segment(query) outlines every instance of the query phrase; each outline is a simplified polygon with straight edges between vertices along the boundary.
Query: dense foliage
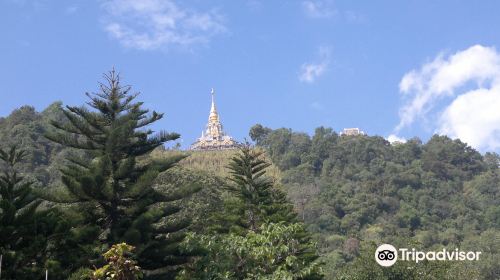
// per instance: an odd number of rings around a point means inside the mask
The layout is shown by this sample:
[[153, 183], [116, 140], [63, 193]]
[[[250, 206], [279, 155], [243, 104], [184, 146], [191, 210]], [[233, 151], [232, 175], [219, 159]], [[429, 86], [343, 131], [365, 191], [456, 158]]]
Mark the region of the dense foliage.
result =
[[[481, 154], [460, 141], [437, 135], [425, 143], [416, 138], [403, 143], [391, 143], [378, 136], [342, 136], [327, 128], [319, 127], [312, 136], [287, 129], [271, 129], [258, 124], [251, 128], [250, 135], [257, 147], [230, 151], [195, 152], [166, 149], [162, 144], [177, 138], [178, 134], [154, 133], [147, 126], [161, 118], [162, 114], [146, 111], [128, 87], [121, 86], [117, 75], [111, 71], [97, 94], [88, 94], [90, 107], [64, 107], [58, 101], [39, 113], [29, 106], [23, 106], [0, 120], [0, 253], [2, 261], [1, 279], [39, 279], [47, 271], [50, 279], [91, 279], [130, 270], [124, 279], [146, 278], [211, 279], [320, 279], [358, 279], [500, 279], [500, 157], [494, 153]], [[428, 250], [443, 248], [482, 251], [481, 260], [476, 262], [397, 262], [392, 268], [383, 268], [374, 262], [373, 253], [377, 245], [382, 243]]]
[[36, 179], [35, 183], [42, 186], [54, 183], [60, 177], [57, 171], [60, 165], [62, 159], [69, 150], [63, 151], [63, 147], [45, 138], [44, 135], [51, 129], [50, 120], [62, 120], [64, 117], [60, 102], [55, 102], [41, 112], [36, 112], [34, 108], [30, 106], [24, 106], [13, 111], [9, 116], [4, 118], [0, 117], [0, 142], [2, 147], [6, 148], [15, 145], [25, 153], [25, 160], [17, 165], [18, 170], [31, 179]]
[[122, 86], [118, 75], [112, 71], [105, 76], [107, 84], [101, 84], [99, 93], [88, 94], [92, 111], [84, 107], [68, 107], [63, 111], [67, 122], [51, 121], [56, 130], [46, 134], [47, 138], [64, 146], [84, 150], [92, 157], [91, 162], [84, 157], [67, 157], [68, 163], [61, 171], [65, 192], [58, 192], [48, 199], [60, 203], [72, 203], [83, 217], [75, 231], [79, 235], [93, 243], [98, 240], [104, 245], [110, 246], [117, 243], [126, 242], [136, 247], [136, 253], [141, 266], [146, 272], [146, 278], [172, 275], [171, 269], [187, 260], [176, 248], [177, 244], [182, 241], [185, 234], [182, 230], [188, 226], [189, 221], [185, 220], [176, 221], [167, 218], [181, 209], [177, 206], [167, 204], [191, 194], [186, 188], [179, 188], [176, 192], [167, 194], [154, 187], [156, 176], [172, 167], [183, 156], [155, 160], [139, 163], [138, 158], [147, 154], [164, 143], [178, 138], [179, 134], [162, 132], [152, 136], [153, 131], [142, 129], [164, 116], [155, 112], [147, 116], [148, 110], [141, 108], [142, 102], [133, 102], [138, 94], [132, 94], [130, 86]]
[[[56, 102], [41, 114], [26, 106], [14, 111], [10, 116], [0, 119], [0, 135], [4, 140], [3, 147], [16, 142], [23, 150], [12, 149], [1, 153], [5, 163], [1, 197], [2, 233], [9, 236], [2, 245], [3, 277], [19, 279], [33, 279], [41, 276], [46, 269], [52, 279], [102, 279], [112, 278], [135, 279], [142, 276], [146, 279], [170, 279], [176, 277], [178, 270], [184, 266], [183, 278], [190, 274], [200, 279], [206, 279], [208, 271], [220, 271], [224, 274], [213, 274], [216, 279], [225, 275], [230, 278], [266, 278], [316, 279], [321, 277], [315, 246], [303, 224], [299, 222], [284, 192], [274, 185], [276, 174], [271, 177], [263, 176], [269, 165], [263, 158], [263, 151], [249, 148], [223, 153], [234, 157], [226, 170], [227, 156], [217, 157], [212, 169], [206, 171], [196, 170], [196, 163], [208, 164], [205, 155], [198, 154], [181, 165], [176, 164], [190, 154], [178, 151], [165, 151], [163, 143], [179, 138], [177, 134], [160, 133], [154, 134], [146, 126], [162, 118], [162, 114], [142, 109], [142, 103], [134, 101], [137, 95], [130, 92], [130, 87], [121, 85], [119, 76], [113, 71], [106, 75], [98, 93], [88, 94], [90, 107], [63, 106]], [[232, 267], [233, 257], [244, 249], [245, 253], [240, 255], [242, 263], [239, 267]], [[188, 232], [199, 242], [195, 249], [188, 249], [193, 239], [183, 240]], [[204, 241], [212, 239], [227, 245], [217, 249]], [[204, 262], [215, 256], [221, 259], [220, 263]], [[128, 246], [123, 241], [135, 247], [133, 254]], [[137, 259], [137, 264], [128, 257]]]
[[10, 268], [4, 275], [9, 278], [15, 276], [14, 271], [29, 270], [39, 270], [33, 262], [37, 263], [41, 258], [36, 256], [37, 243], [39, 241], [36, 235], [37, 229], [37, 219], [36, 210], [42, 201], [34, 197], [32, 187], [33, 183], [24, 179], [16, 169], [16, 164], [23, 160], [25, 153], [22, 151], [18, 151], [14, 146], [7, 150], [0, 149], [0, 160], [3, 161], [3, 171], [0, 177], [0, 252], [4, 265]]
[[193, 235], [189, 236], [186, 243], [188, 249], [204, 248], [204, 256], [195, 262], [191, 271], [185, 271], [180, 275], [180, 279], [322, 279], [320, 272], [320, 263], [304, 259], [301, 253], [305, 247], [314, 248], [314, 244], [309, 241], [305, 242], [297, 237], [304, 234], [304, 227], [298, 223], [287, 224], [283, 222], [279, 224], [267, 223], [260, 225], [258, 231], [250, 231], [244, 236], [235, 233], [197, 236]]
[[339, 136], [331, 129], [319, 127], [312, 136], [282, 128], [274, 130], [256, 124], [250, 131], [250, 135], [257, 144], [267, 150], [271, 159], [280, 169], [286, 190], [309, 229], [313, 231], [320, 245], [329, 278], [337, 277], [339, 271], [361, 254], [360, 247], [369, 242], [394, 244], [400, 246], [406, 246], [409, 240], [416, 243], [417, 248], [425, 249], [446, 247], [482, 250], [485, 254], [483, 260], [470, 270], [478, 270], [481, 279], [496, 279], [500, 277], [498, 266], [500, 262], [500, 211], [500, 172], [499, 167], [500, 157], [496, 154], [488, 153], [483, 156], [475, 150], [458, 140], [452, 140], [445, 136], [433, 136], [425, 145], [418, 139], [411, 139], [405, 143], [390, 143], [382, 137], [372, 136]]
[[131, 258], [131, 254], [135, 248], [132, 246], [125, 243], [122, 243], [113, 245], [106, 253], [102, 254], [108, 263], [102, 267], [95, 270], [92, 274], [91, 279], [94, 280], [129, 280], [142, 279], [143, 275], [139, 266], [138, 267], [136, 261]]
[[240, 149], [238, 153], [233, 156], [228, 167], [230, 171], [229, 183], [225, 188], [228, 192], [221, 212], [214, 212], [212, 215], [215, 226], [211, 226], [204, 233], [192, 236], [186, 243], [186, 251], [201, 251], [201, 257], [195, 259], [194, 263], [183, 271], [182, 279], [322, 279], [322, 275], [317, 258], [315, 245], [311, 240], [310, 234], [306, 231], [303, 224], [299, 222], [290, 204], [283, 193], [277, 188], [266, 174], [266, 170], [269, 165], [262, 157], [262, 151], [245, 146]]
[[[2, 276], [6, 279], [33, 279], [33, 275], [41, 275], [46, 270], [51, 273], [62, 274], [61, 267], [65, 263], [59, 261], [58, 252], [66, 250], [63, 234], [69, 230], [69, 225], [60, 216], [60, 212], [56, 209], [47, 209], [40, 207], [42, 200], [37, 197], [33, 186], [35, 182], [20, 173], [18, 166], [23, 163], [26, 155], [25, 151], [12, 146], [8, 149], [0, 149], [0, 168], [2, 173], [0, 177], [0, 246], [1, 264], [4, 268]], [[53, 279], [62, 279], [57, 276]], [[57, 246], [60, 250], [54, 250]]]

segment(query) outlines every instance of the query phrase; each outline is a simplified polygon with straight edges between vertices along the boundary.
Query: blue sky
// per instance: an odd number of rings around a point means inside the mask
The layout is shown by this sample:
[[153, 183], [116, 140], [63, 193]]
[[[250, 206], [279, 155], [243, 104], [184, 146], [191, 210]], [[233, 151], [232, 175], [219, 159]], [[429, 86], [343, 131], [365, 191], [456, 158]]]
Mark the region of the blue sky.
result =
[[310, 133], [319, 125], [331, 127], [338, 131], [348, 127], [359, 127], [370, 135], [380, 135], [394, 140], [417, 136], [425, 140], [435, 132], [463, 140], [482, 151], [500, 151], [500, 53], [496, 50], [500, 45], [500, 1], [341, 1], [319, 0], [288, 1], [172, 0], [89, 0], [83, 1], [29, 0], [0, 0], [0, 116], [5, 116], [20, 105], [29, 104], [41, 110], [54, 101], [59, 100], [68, 105], [82, 105], [86, 100], [84, 93], [95, 91], [103, 73], [114, 67], [121, 72], [123, 81], [142, 93], [139, 98], [149, 108], [166, 114], [153, 128], [179, 132], [185, 148], [199, 136], [206, 123], [210, 104], [210, 88], [215, 87], [218, 108], [226, 131], [239, 140], [248, 137], [248, 129], [257, 122], [272, 128], [286, 127]]

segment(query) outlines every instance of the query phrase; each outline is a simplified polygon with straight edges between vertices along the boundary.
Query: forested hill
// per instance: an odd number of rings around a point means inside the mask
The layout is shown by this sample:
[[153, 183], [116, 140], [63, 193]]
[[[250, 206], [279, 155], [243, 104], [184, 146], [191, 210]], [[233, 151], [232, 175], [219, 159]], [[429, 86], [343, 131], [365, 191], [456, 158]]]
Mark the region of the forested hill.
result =
[[318, 127], [313, 136], [283, 128], [273, 130], [256, 124], [250, 131], [250, 135], [257, 145], [266, 148], [273, 163], [280, 168], [283, 183], [289, 196], [311, 230], [316, 234], [330, 274], [357, 256], [363, 244], [373, 241], [377, 244], [388, 243], [406, 246], [412, 243], [421, 248], [454, 248], [475, 249], [480, 248], [489, 255], [478, 265], [481, 275], [480, 279], [497, 279], [500, 275], [500, 157], [494, 153], [481, 154], [460, 141], [435, 135], [425, 144], [416, 137], [404, 143], [391, 144], [380, 136], [339, 136], [331, 128]]
[[62, 102], [55, 102], [41, 112], [37, 112], [34, 107], [28, 106], [24, 106], [14, 110], [8, 117], [0, 117], [0, 142], [2, 147], [8, 147], [14, 145], [26, 151], [27, 155], [25, 162], [19, 166], [23, 172], [35, 178], [44, 185], [48, 184], [55, 181], [59, 175], [57, 173], [57, 164], [60, 163], [64, 156], [63, 147], [50, 141], [43, 136], [50, 128], [50, 120], [60, 120], [64, 117], [61, 110]]
[[[403, 143], [391, 144], [379, 136], [340, 136], [329, 128], [318, 127], [313, 136], [283, 128], [273, 130], [260, 125], [250, 128], [250, 136], [257, 146], [265, 150], [267, 159], [273, 163], [270, 172], [272, 176], [280, 178], [282, 187], [294, 204], [296, 210], [313, 233], [319, 247], [327, 279], [403, 279], [385, 273], [397, 273], [392, 270], [383, 270], [373, 262], [373, 244], [389, 243], [399, 246], [426, 249], [458, 248], [483, 252], [483, 259], [477, 263], [457, 262], [445, 267], [449, 279], [500, 279], [500, 157], [493, 153], [481, 154], [462, 142], [443, 136], [434, 136], [425, 143], [416, 138]], [[59, 181], [59, 168], [67, 154], [75, 152], [47, 140], [43, 135], [50, 130], [49, 120], [62, 120], [61, 103], [55, 103], [41, 112], [36, 112], [33, 107], [25, 106], [15, 110], [8, 116], [0, 119], [0, 146], [5, 147], [15, 144], [27, 152], [27, 160], [19, 166], [25, 174], [35, 177], [41, 186], [50, 186]], [[194, 212], [199, 229], [203, 229], [209, 222], [205, 216], [220, 202], [220, 178], [227, 174], [225, 167], [233, 153], [225, 152], [194, 153], [180, 163], [189, 169], [199, 169], [201, 173], [177, 172], [159, 178], [190, 181], [197, 180], [208, 186], [186, 205], [189, 212]], [[178, 152], [154, 150], [152, 156], [157, 157]], [[420, 265], [413, 268], [430, 271], [428, 267]]]

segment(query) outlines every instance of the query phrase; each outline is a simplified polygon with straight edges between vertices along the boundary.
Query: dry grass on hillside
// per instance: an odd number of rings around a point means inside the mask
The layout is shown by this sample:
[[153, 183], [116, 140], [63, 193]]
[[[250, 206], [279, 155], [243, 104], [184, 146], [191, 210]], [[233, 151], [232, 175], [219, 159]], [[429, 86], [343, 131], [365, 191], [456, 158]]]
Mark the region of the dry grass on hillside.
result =
[[[239, 151], [237, 150], [205, 151], [189, 151], [167, 150], [163, 150], [157, 149], [150, 154], [154, 158], [159, 158], [168, 156], [184, 154], [188, 156], [180, 162], [180, 165], [186, 168], [196, 170], [202, 170], [221, 177], [226, 177], [229, 175], [229, 171], [226, 167], [229, 163], [231, 158]], [[280, 177], [279, 171], [275, 166], [271, 165], [267, 171], [268, 176], [277, 181]], [[267, 156], [265, 153], [266, 161], [271, 162]]]

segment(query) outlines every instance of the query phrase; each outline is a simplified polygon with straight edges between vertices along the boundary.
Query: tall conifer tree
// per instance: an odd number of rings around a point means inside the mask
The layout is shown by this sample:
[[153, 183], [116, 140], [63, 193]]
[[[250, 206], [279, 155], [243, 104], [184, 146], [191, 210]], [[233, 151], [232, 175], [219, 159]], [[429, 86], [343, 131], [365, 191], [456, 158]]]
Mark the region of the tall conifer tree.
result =
[[266, 176], [266, 171], [270, 164], [263, 157], [263, 151], [250, 148], [248, 145], [241, 148], [239, 153], [232, 158], [228, 166], [231, 175], [228, 179], [232, 182], [227, 189], [239, 200], [239, 206], [234, 208], [240, 208], [237, 210], [242, 220], [238, 223], [244, 228], [255, 231], [263, 223], [277, 223], [281, 222], [290, 223], [294, 223], [298, 222], [297, 216], [293, 209], [284, 192], [275, 186], [274, 182], [270, 178]]
[[214, 214], [214, 235], [206, 235], [190, 238], [187, 247], [192, 250], [197, 249], [205, 255], [199, 259], [189, 268], [184, 270], [181, 279], [298, 279], [305, 280], [322, 279], [323, 275], [317, 261], [318, 257], [315, 246], [303, 224], [299, 222], [291, 204], [286, 198], [286, 194], [275, 186], [272, 180], [266, 176], [266, 170], [270, 165], [263, 157], [263, 152], [247, 145], [240, 148], [240, 152], [232, 158], [228, 167], [230, 172], [228, 189], [232, 197], [226, 199], [224, 212]]
[[248, 145], [241, 147], [240, 152], [232, 158], [228, 167], [230, 170], [230, 179], [233, 183], [229, 188], [232, 192], [240, 201], [238, 212], [242, 221], [240, 224], [248, 230], [255, 231], [259, 231], [259, 227], [264, 223], [269, 223], [300, 224], [302, 229], [295, 234], [295, 238], [303, 245], [297, 255], [307, 262], [311, 262], [317, 259], [315, 248], [310, 247], [311, 236], [306, 230], [303, 224], [298, 221], [297, 215], [287, 198], [285, 193], [274, 185], [273, 181], [266, 176], [266, 169], [271, 165], [263, 157], [263, 151], [257, 149], [253, 149]]
[[160, 276], [164, 279], [175, 275], [172, 271], [176, 266], [185, 262], [188, 258], [179, 252], [177, 244], [184, 238], [183, 229], [188, 226], [189, 221], [171, 218], [181, 209], [171, 203], [193, 193], [194, 187], [180, 187], [177, 191], [166, 194], [160, 191], [155, 185], [155, 180], [159, 173], [167, 170], [184, 157], [180, 156], [147, 162], [138, 160], [166, 142], [177, 139], [179, 134], [162, 132], [155, 134], [147, 126], [161, 119], [163, 115], [142, 108], [143, 102], [135, 102], [138, 93], [131, 93], [131, 86], [121, 86], [119, 75], [113, 70], [104, 75], [105, 83], [100, 84], [100, 93], [86, 93], [90, 100], [87, 104], [92, 108], [67, 106], [64, 112], [68, 122], [51, 122], [56, 129], [45, 137], [65, 146], [87, 151], [92, 161], [81, 158], [68, 158], [69, 164], [62, 171], [62, 179], [66, 192], [65, 197], [58, 196], [56, 201], [77, 204], [79, 210], [84, 216], [84, 224], [76, 231], [89, 237], [93, 235], [108, 247], [117, 243], [125, 242], [136, 247], [136, 253], [140, 267], [146, 270], [146, 277], [152, 279]]
[[[54, 258], [52, 245], [60, 241], [61, 232], [66, 230], [54, 210], [39, 210], [42, 201], [36, 196], [33, 186], [35, 181], [28, 179], [18, 171], [19, 166], [24, 161], [26, 154], [25, 150], [21, 150], [14, 146], [7, 149], [0, 149], [0, 253], [2, 257], [2, 279], [30, 279], [39, 278], [46, 268], [51, 272], [62, 274], [58, 263]], [[63, 279], [56, 277], [53, 279]]]
[[30, 247], [35, 240], [36, 226], [35, 211], [41, 202], [32, 193], [32, 182], [24, 180], [24, 177], [17, 172], [16, 165], [25, 157], [25, 152], [17, 150], [15, 146], [7, 150], [0, 149], [0, 162], [3, 166], [0, 176], [0, 252], [3, 257], [3, 277], [8, 279], [16, 277], [16, 273], [22, 279], [28, 279], [30, 274], [29, 271], [33, 269], [32, 262], [36, 261], [36, 254], [31, 254]]
[[[229, 189], [239, 201], [238, 206], [232, 208], [240, 215], [237, 223], [244, 230], [240, 231], [244, 234], [249, 231], [259, 232], [261, 225], [270, 223], [296, 224], [301, 230], [294, 232], [294, 237], [300, 245], [296, 255], [304, 264], [309, 264], [315, 261], [318, 257], [315, 248], [311, 246], [311, 236], [306, 230], [303, 224], [298, 221], [297, 215], [287, 198], [285, 193], [276, 187], [271, 179], [266, 176], [266, 169], [271, 165], [263, 157], [263, 151], [257, 149], [253, 149], [248, 145], [241, 147], [239, 153], [232, 158], [229, 167], [231, 176], [229, 178], [232, 182]], [[313, 273], [306, 278], [308, 279], [316, 279], [322, 278], [320, 274]]]

